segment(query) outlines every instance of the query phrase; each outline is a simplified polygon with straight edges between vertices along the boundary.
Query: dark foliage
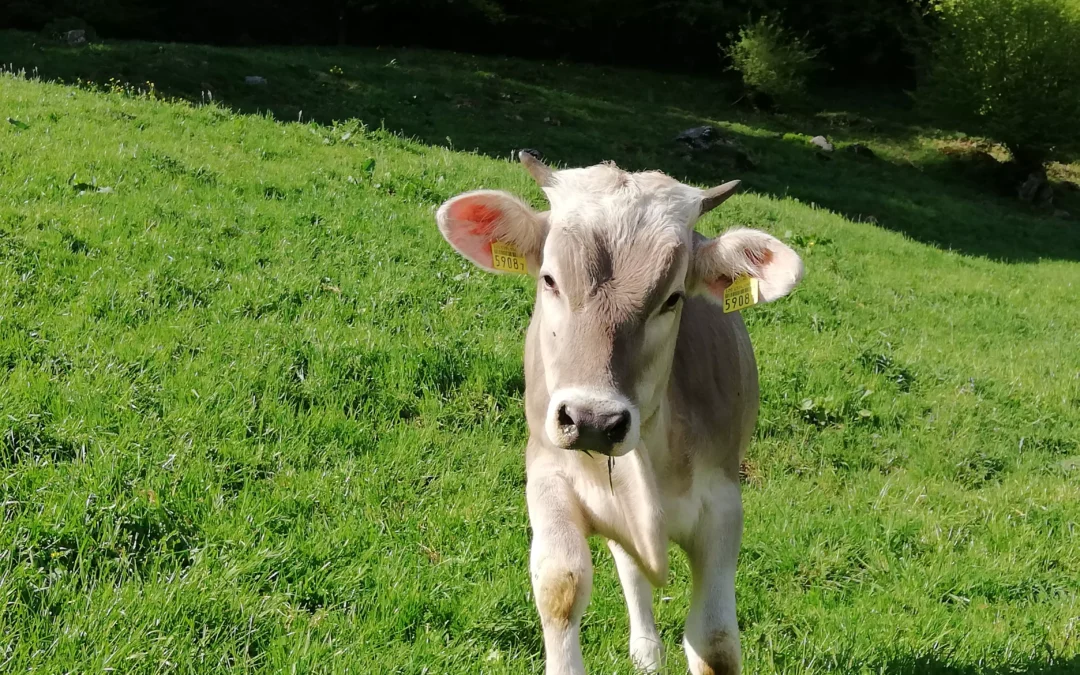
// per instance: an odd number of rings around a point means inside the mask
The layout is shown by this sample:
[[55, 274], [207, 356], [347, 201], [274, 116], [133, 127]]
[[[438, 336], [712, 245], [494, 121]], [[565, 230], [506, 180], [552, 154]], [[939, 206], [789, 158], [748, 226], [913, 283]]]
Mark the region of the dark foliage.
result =
[[1038, 170], [1047, 159], [1075, 156], [1075, 122], [1080, 116], [1080, 73], [1075, 65], [1080, 61], [1080, 2], [1057, 0], [948, 0], [938, 5], [939, 32], [926, 53], [929, 57], [918, 92], [920, 102], [935, 116], [969, 132], [986, 135], [1008, 146], [1023, 178], [1031, 171]]
[[854, 77], [909, 82], [913, 59], [907, 46], [919, 20], [914, 8], [926, 0], [825, 0], [809, 3], [798, 0], [552, 0], [542, 3], [521, 0], [163, 0], [6, 0], [7, 10], [0, 9], [0, 26], [37, 31], [56, 19], [76, 17], [90, 23], [102, 37], [228, 44], [375, 44], [445, 48], [468, 52], [569, 59], [713, 73], [722, 67], [715, 46], [748, 22], [766, 15], [782, 16], [787, 27], [805, 38], [809, 46], [823, 48], [822, 59], [836, 78]]

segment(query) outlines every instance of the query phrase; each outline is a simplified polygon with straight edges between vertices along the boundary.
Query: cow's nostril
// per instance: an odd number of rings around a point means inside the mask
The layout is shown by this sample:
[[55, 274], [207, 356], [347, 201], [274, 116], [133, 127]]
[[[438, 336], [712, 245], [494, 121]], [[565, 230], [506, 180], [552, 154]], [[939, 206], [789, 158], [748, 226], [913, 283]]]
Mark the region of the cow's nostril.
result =
[[568, 426], [575, 426], [576, 422], [570, 415], [565, 404], [558, 407], [558, 424], [563, 427]]
[[579, 403], [573, 400], [559, 403], [556, 409], [554, 421], [558, 428], [551, 436], [553, 442], [561, 448], [608, 454], [613, 451], [614, 446], [625, 441], [630, 431], [632, 424], [631, 411], [621, 405], [606, 401]]
[[624, 440], [630, 428], [631, 422], [631, 416], [630, 412], [625, 410], [615, 416], [607, 430], [606, 433], [612, 443], [618, 443]]

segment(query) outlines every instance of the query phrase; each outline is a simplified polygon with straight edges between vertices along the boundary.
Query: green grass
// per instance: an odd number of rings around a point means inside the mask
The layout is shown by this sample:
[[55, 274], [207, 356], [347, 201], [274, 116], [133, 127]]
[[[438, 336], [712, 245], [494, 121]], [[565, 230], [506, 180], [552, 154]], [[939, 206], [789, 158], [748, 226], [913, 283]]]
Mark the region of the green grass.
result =
[[[1080, 240], [1075, 222], [1049, 218], [988, 193], [977, 170], [936, 150], [957, 138], [884, 103], [859, 109], [870, 125], [846, 115], [771, 118], [734, 108], [723, 83], [607, 69], [404, 51], [227, 50], [120, 42], [83, 51], [33, 46], [28, 35], [0, 34], [0, 60], [47, 78], [88, 79], [98, 90], [1, 75], [0, 135], [0, 672], [209, 672], [540, 673], [543, 651], [527, 578], [528, 525], [524, 505], [521, 344], [534, 293], [528, 280], [484, 275], [448, 249], [433, 226], [434, 207], [459, 191], [484, 186], [542, 198], [523, 170], [505, 159], [514, 147], [535, 146], [557, 163], [583, 164], [610, 158], [712, 185], [736, 174], [721, 158], [686, 158], [670, 139], [686, 126], [710, 121], [726, 128], [752, 152], [758, 168], [740, 173], [751, 188], [699, 224], [709, 235], [737, 222], [772, 231], [804, 255], [809, 275], [792, 297], [745, 313], [759, 356], [763, 395], [761, 419], [745, 470], [746, 534], [737, 583], [747, 673], [1076, 673], [1080, 665]], [[627, 620], [612, 563], [598, 545], [596, 585], [582, 635], [590, 672], [629, 672]], [[689, 594], [686, 560], [674, 551], [671, 584], [655, 595], [672, 674], [686, 669], [679, 642]], [[201, 106], [106, 91], [109, 76], [136, 83], [150, 78], [162, 95], [200, 100], [199, 86], [210, 77], [220, 104]], [[817, 160], [803, 140], [823, 127], [840, 143], [867, 143], [880, 158]], [[245, 73], [269, 77], [266, 88], [245, 87]], [[337, 64], [345, 77], [318, 78]]]

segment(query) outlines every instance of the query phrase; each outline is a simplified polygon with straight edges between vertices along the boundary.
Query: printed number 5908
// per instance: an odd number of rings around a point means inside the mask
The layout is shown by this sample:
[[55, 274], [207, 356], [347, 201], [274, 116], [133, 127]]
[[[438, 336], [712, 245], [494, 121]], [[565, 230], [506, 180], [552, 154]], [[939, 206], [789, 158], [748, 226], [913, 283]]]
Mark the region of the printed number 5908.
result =
[[725, 311], [729, 312], [738, 310], [747, 307], [750, 303], [750, 298], [747, 294], [741, 293], [733, 297], [725, 298]]

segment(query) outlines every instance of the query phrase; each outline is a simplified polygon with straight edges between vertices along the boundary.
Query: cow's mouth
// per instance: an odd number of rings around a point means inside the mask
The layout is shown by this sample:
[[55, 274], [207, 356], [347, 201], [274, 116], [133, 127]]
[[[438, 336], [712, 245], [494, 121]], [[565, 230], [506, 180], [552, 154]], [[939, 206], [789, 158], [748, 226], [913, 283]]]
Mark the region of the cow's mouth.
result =
[[561, 428], [567, 441], [566, 449], [575, 450], [590, 453], [594, 452], [605, 455], [611, 454], [617, 443], [609, 438], [607, 434], [594, 430], [588, 429], [583, 431], [574, 426], [565, 426]]

